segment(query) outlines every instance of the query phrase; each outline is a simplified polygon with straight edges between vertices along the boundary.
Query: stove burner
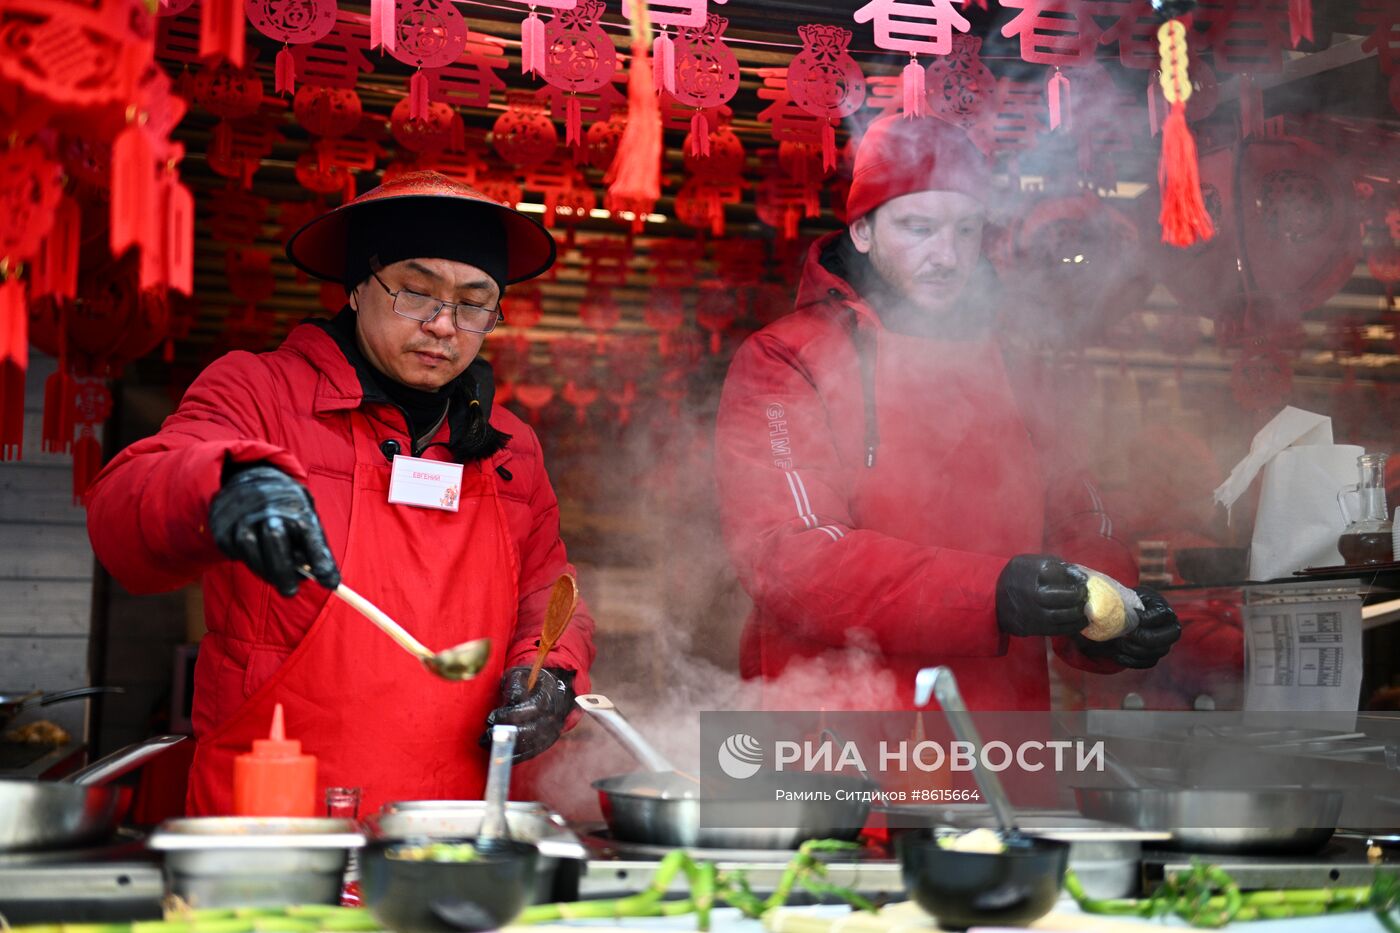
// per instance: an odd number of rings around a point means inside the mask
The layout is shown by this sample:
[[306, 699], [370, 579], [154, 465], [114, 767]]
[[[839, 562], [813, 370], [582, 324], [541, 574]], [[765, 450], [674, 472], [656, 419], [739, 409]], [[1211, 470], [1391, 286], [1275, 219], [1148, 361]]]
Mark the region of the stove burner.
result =
[[70, 923], [102, 923], [160, 919], [164, 884], [159, 862], [145, 850], [142, 835], [121, 829], [108, 844], [89, 848], [0, 854], [0, 915], [13, 925], [65, 922]]

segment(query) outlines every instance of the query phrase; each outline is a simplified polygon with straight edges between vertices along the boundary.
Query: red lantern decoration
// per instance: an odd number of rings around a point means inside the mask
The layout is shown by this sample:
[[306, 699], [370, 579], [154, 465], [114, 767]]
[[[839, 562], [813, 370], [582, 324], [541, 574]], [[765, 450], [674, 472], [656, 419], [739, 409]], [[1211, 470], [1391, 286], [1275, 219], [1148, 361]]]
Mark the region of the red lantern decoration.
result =
[[541, 286], [536, 282], [531, 281], [511, 287], [502, 299], [503, 323], [513, 328], [524, 330], [538, 325], [543, 315], [543, 295]]
[[406, 149], [413, 152], [432, 152], [447, 148], [461, 149], [463, 141], [463, 125], [460, 117], [449, 105], [434, 101], [429, 103], [425, 114], [416, 118], [411, 115], [411, 101], [404, 97], [392, 110], [390, 122], [391, 132], [397, 142]]
[[611, 288], [603, 285], [590, 285], [587, 289], [580, 307], [580, 322], [596, 333], [599, 347], [605, 346], [606, 334], [620, 322], [622, 314], [621, 308], [614, 297]]
[[573, 146], [582, 145], [582, 118], [577, 94], [596, 91], [609, 86], [616, 68], [616, 50], [600, 24], [604, 7], [602, 0], [581, 0], [574, 9], [563, 12], [545, 28], [547, 68], [545, 76], [547, 83], [566, 92], [565, 108], [566, 143]]
[[650, 298], [643, 312], [643, 322], [658, 333], [660, 350], [663, 357], [669, 355], [671, 339], [684, 324], [685, 311], [683, 292], [678, 288], [658, 288], [651, 291]]
[[559, 139], [554, 126], [545, 114], [543, 105], [529, 92], [509, 92], [507, 96], [507, 109], [493, 124], [492, 143], [497, 153], [510, 164], [523, 167], [539, 164], [553, 157]]
[[[746, 157], [742, 142], [732, 129], [728, 119], [710, 125], [708, 143], [702, 146], [698, 144], [688, 135], [682, 148], [684, 164], [688, 171], [698, 178], [717, 180], [732, 180], [741, 177], [745, 165]], [[700, 151], [707, 151], [706, 155], [696, 155]]]
[[613, 162], [626, 125], [625, 113], [613, 116], [604, 121], [593, 123], [588, 129], [582, 157], [586, 164], [596, 169], [606, 170]]
[[74, 465], [72, 482], [73, 502], [78, 504], [83, 502], [87, 491], [102, 466], [102, 447], [95, 435], [95, 428], [109, 419], [112, 411], [112, 396], [104, 381], [97, 379], [81, 379], [76, 381], [72, 402], [73, 421], [77, 426], [79, 435], [73, 446]]
[[133, 90], [152, 61], [156, 22], [140, 0], [94, 0], [80, 3], [67, 0], [6, 0], [0, 27], [0, 83], [11, 93], [23, 93], [27, 115], [40, 120], [36, 127], [11, 127], [24, 135], [43, 126], [48, 117], [86, 112], [86, 118], [118, 116], [133, 99]]
[[730, 329], [738, 318], [739, 308], [736, 295], [724, 283], [706, 282], [702, 288], [696, 310], [696, 320], [700, 327], [710, 333], [709, 350], [712, 355], [718, 355], [722, 347], [722, 335]]
[[693, 178], [686, 181], [676, 195], [674, 204], [676, 216], [681, 223], [699, 230], [709, 229], [713, 236], [722, 237], [725, 232], [724, 206], [741, 202], [744, 182], [737, 178], [731, 181], [722, 181], [703, 178]]
[[709, 122], [705, 111], [725, 105], [736, 93], [739, 83], [739, 69], [736, 55], [722, 42], [728, 19], [708, 13], [702, 26], [688, 26], [681, 29], [679, 41], [675, 43], [675, 78], [672, 96], [683, 105], [696, 108], [691, 125], [692, 150], [695, 155], [707, 155], [709, 140]]
[[360, 98], [354, 89], [323, 85], [305, 84], [296, 93], [293, 102], [293, 109], [298, 123], [311, 134], [323, 137], [337, 137], [349, 134], [359, 127], [363, 114]]

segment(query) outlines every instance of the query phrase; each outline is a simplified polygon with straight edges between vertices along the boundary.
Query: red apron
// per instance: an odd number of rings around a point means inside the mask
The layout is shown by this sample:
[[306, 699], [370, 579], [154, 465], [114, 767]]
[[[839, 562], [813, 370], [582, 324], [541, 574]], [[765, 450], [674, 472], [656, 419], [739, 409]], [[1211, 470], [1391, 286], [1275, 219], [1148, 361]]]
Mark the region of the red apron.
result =
[[[854, 525], [917, 544], [1008, 558], [1041, 551], [1046, 497], [1041, 463], [1009, 383], [1000, 350], [993, 340], [948, 341], [903, 335], [879, 327], [876, 351], [876, 396], [881, 441], [874, 467], [855, 471], [850, 507]], [[921, 657], [887, 659], [897, 696], [888, 699], [893, 708], [913, 708], [914, 673], [922, 666], [945, 663], [953, 669], [969, 706], [975, 709], [1040, 709], [1048, 707], [1049, 693], [1045, 639], [1009, 638], [1005, 656], [975, 657], [941, 655], [936, 632], [931, 632], [926, 651]]]
[[515, 625], [518, 606], [519, 556], [497, 496], [496, 477], [482, 461], [465, 465], [458, 513], [394, 505], [386, 502], [391, 470], [374, 444], [375, 431], [359, 425], [347, 544], [339, 564], [345, 580], [435, 651], [481, 636], [494, 640], [487, 668], [471, 681], [453, 683], [438, 679], [342, 601], [330, 597], [290, 657], [212, 734], [200, 738], [191, 770], [187, 809], [191, 815], [231, 813], [234, 758], [268, 733], [275, 703], [284, 705], [287, 733], [318, 759], [318, 794], [330, 785], [362, 788], [362, 813], [372, 813], [387, 801], [414, 799], [481, 799], [488, 755], [476, 745], [487, 715], [497, 704], [505, 650]]

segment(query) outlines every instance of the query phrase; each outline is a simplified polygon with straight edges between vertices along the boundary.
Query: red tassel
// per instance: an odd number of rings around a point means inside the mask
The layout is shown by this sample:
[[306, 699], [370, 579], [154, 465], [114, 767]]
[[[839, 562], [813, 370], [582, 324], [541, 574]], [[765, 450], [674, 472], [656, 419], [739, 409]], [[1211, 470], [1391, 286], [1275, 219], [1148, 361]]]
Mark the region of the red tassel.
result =
[[1311, 43], [1314, 39], [1312, 8], [1311, 0], [1289, 0], [1289, 17], [1291, 44], [1296, 48], [1303, 39]]
[[193, 294], [195, 201], [191, 193], [172, 172], [167, 178], [165, 242], [164, 254], [165, 262], [164, 278], [170, 288], [188, 296]]
[[566, 99], [566, 145], [577, 146], [581, 145], [581, 108], [579, 98], [574, 94], [569, 94]]
[[1180, 247], [1189, 247], [1199, 240], [1209, 240], [1214, 234], [1213, 224], [1202, 200], [1196, 144], [1185, 117], [1185, 102], [1173, 104], [1163, 126], [1163, 139], [1159, 173], [1162, 201], [1160, 220], [1163, 242]]
[[28, 360], [28, 315], [22, 282], [16, 278], [11, 278], [0, 285], [0, 461], [20, 459], [22, 454], [25, 378]]
[[277, 55], [275, 61], [275, 72], [274, 89], [276, 94], [294, 94], [296, 74], [295, 57], [290, 51], [289, 46], [285, 45]]
[[370, 0], [370, 49], [381, 48], [391, 52], [396, 49], [396, 0]]
[[1052, 131], [1058, 128], [1063, 124], [1068, 131], [1071, 127], [1071, 117], [1069, 89], [1070, 85], [1068, 78], [1057, 69], [1050, 79], [1047, 90], [1047, 97], [1049, 109], [1049, 127]]
[[428, 83], [426, 77], [420, 69], [411, 76], [409, 83], [410, 106], [409, 111], [410, 119], [422, 120], [427, 118], [429, 110]]
[[225, 58], [236, 68], [241, 68], [244, 63], [246, 20], [243, 0], [203, 0], [201, 20], [200, 58]]
[[823, 170], [828, 173], [836, 168], [836, 146], [835, 125], [828, 121], [823, 124], [821, 141]]
[[450, 132], [448, 148], [453, 152], [465, 152], [465, 131], [464, 122], [460, 114], [455, 112], [450, 127]]
[[634, 0], [634, 14], [632, 21], [633, 36], [628, 84], [628, 120], [615, 157], [606, 179], [611, 210], [631, 210], [636, 215], [635, 228], [651, 210], [660, 195], [661, 181], [662, 127], [647, 47], [648, 38], [644, 0]]
[[545, 24], [531, 7], [530, 15], [522, 23], [522, 74], [531, 74], [542, 79], [546, 76], [548, 58], [545, 34]]
[[908, 118], [924, 116], [927, 112], [926, 89], [926, 76], [925, 69], [918, 62], [916, 58], [911, 57], [910, 63], [904, 67], [902, 74], [903, 102], [903, 117]]
[[73, 415], [73, 405], [76, 385], [61, 363], [59, 369], [46, 378], [42, 431], [42, 451], [50, 453], [66, 453], [72, 449], [74, 428]]
[[784, 210], [783, 225], [783, 238], [786, 240], [793, 240], [797, 238], [799, 221], [799, 211], [794, 207], [789, 207]]
[[711, 153], [710, 133], [707, 119], [703, 110], [697, 110], [692, 117], [691, 124], [691, 152], [694, 157], [708, 157]]
[[120, 257], [131, 246], [151, 243], [150, 228], [153, 220], [151, 206], [155, 198], [157, 185], [153, 151], [145, 129], [133, 120], [117, 137], [112, 149], [112, 181], [110, 211], [110, 247], [113, 254]]
[[76, 287], [81, 227], [81, 213], [74, 199], [65, 196], [61, 200], [55, 212], [53, 225], [35, 261], [31, 281], [31, 296], [35, 298], [47, 295], [59, 299], [73, 299], [76, 295]]
[[675, 90], [675, 75], [674, 42], [668, 32], [662, 31], [654, 41], [652, 50], [653, 62], [653, 83], [658, 93], [664, 91], [674, 94]]
[[96, 438], [90, 425], [84, 424], [80, 436], [74, 445], [73, 454], [73, 504], [84, 504], [84, 499], [89, 488], [102, 466], [102, 447]]

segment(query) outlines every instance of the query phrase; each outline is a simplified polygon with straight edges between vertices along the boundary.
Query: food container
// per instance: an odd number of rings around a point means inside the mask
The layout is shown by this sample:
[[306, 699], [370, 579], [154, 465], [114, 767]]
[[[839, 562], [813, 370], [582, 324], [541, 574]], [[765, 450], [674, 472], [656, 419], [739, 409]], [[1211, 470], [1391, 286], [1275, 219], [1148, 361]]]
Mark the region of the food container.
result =
[[912, 899], [944, 929], [960, 930], [975, 926], [1025, 926], [1044, 916], [1053, 908], [1062, 888], [1068, 857], [1069, 843], [1045, 839], [1024, 839], [1010, 843], [1002, 853], [969, 852], [943, 848], [932, 831], [902, 836], [897, 843], [905, 886]]
[[350, 850], [364, 846], [365, 838], [352, 821], [315, 818], [208, 817], [170, 820], [162, 824], [148, 841], [148, 847], [163, 853], [167, 891], [195, 907], [269, 907], [299, 904], [338, 904]]
[[[513, 801], [506, 804], [506, 822], [512, 840], [536, 844], [540, 853], [531, 903], [549, 903], [576, 899], [588, 851], [563, 818], [538, 802]], [[368, 834], [375, 839], [418, 839], [439, 841], [450, 839], [474, 838], [479, 834], [485, 806], [482, 800], [455, 801], [402, 801], [387, 804], [366, 822]]]
[[[415, 848], [416, 844], [386, 839], [373, 839], [367, 845], [363, 862], [362, 890], [367, 907], [384, 927], [400, 933], [447, 933], [497, 930], [513, 920], [530, 901], [539, 861], [538, 848], [530, 843], [494, 840], [488, 852], [479, 852], [469, 861], [404, 858], [405, 851]], [[439, 842], [470, 846], [473, 840], [443, 839]]]

